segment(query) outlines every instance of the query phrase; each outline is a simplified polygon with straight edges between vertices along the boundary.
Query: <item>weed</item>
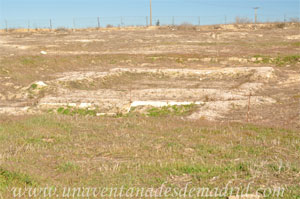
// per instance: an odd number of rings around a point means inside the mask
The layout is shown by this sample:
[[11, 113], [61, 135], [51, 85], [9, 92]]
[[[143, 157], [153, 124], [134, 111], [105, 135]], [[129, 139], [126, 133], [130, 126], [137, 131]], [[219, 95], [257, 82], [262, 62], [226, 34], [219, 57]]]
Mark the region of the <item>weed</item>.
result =
[[74, 163], [70, 162], [67, 162], [63, 163], [59, 165], [58, 165], [57, 169], [61, 172], [68, 172], [75, 171], [79, 169], [79, 166]]
[[68, 108], [61, 107], [57, 109], [57, 113], [65, 115], [73, 115], [90, 116], [95, 116], [97, 115], [97, 111], [95, 110], [84, 109], [76, 108], [66, 107]]
[[37, 84], [33, 84], [29, 87], [34, 90], [35, 89], [37, 89], [38, 85]]
[[181, 25], [177, 26], [177, 29], [180, 30], [187, 30], [191, 31], [192, 30], [196, 30], [196, 27], [194, 25], [187, 22], [182, 23]]
[[21, 61], [22, 64], [25, 65], [31, 65], [35, 64], [35, 63], [34, 59], [28, 58], [23, 58]]
[[238, 24], [247, 24], [252, 23], [251, 19], [250, 19], [247, 17], [236, 17], [235, 19], [235, 23]]
[[20, 173], [16, 172], [12, 172], [0, 167], [0, 190], [5, 188], [11, 185], [11, 184], [20, 185], [27, 185], [32, 186], [37, 184], [31, 177], [25, 174]]
[[195, 104], [189, 104], [191, 105], [187, 105], [177, 106], [178, 105], [170, 106], [166, 106], [159, 108], [152, 108], [148, 110], [148, 114], [146, 115], [153, 117], [158, 117], [172, 115], [179, 116], [186, 115], [192, 111], [195, 107]]
[[278, 23], [277, 22], [276, 27], [282, 29], [284, 28], [286, 24], [284, 23]]
[[[255, 55], [254, 57], [258, 59], [254, 62], [257, 63], [270, 64], [274, 64], [278, 66], [291, 65], [297, 64], [300, 60], [300, 55], [294, 55], [282, 56], [278, 56], [274, 58], [268, 57], [270, 56]], [[261, 58], [260, 60], [257, 58]]]

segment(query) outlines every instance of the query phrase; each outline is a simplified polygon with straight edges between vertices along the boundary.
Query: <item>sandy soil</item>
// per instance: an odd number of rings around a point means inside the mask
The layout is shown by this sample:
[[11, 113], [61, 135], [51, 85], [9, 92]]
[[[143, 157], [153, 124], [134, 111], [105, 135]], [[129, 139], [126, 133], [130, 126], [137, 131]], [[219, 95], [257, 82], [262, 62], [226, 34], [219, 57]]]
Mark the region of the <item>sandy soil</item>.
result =
[[298, 24], [286, 24], [284, 28], [274, 24], [260, 24], [262, 25], [191, 27], [169, 27], [109, 29], [70, 31], [60, 31], [20, 32], [0, 33], [0, 114], [20, 115], [25, 114], [34, 114], [56, 109], [62, 107], [73, 107], [97, 110], [99, 115], [125, 113], [132, 111], [132, 107], [143, 106], [151, 106], [160, 107], [168, 105], [194, 104], [198, 107], [192, 114], [182, 118], [187, 120], [205, 119], [225, 122], [229, 121], [250, 122], [294, 128], [300, 128], [299, 116], [300, 84], [300, 64], [299, 60], [300, 40]]

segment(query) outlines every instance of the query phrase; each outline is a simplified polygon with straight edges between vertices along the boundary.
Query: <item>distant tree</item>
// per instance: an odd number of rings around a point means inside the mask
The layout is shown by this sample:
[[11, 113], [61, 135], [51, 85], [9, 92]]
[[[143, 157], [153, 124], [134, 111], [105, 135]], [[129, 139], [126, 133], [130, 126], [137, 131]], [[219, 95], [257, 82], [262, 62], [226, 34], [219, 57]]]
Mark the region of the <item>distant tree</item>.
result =
[[157, 19], [156, 26], [160, 26], [160, 21], [158, 20]]

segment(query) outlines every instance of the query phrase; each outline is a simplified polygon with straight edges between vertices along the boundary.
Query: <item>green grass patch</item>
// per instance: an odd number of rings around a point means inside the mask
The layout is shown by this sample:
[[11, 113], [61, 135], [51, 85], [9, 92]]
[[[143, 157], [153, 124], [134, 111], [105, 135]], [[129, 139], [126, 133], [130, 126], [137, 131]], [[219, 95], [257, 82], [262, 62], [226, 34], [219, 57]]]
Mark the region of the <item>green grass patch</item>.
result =
[[80, 168], [77, 164], [70, 162], [66, 162], [64, 163], [60, 163], [62, 164], [58, 165], [57, 169], [61, 172], [70, 172], [78, 170]]
[[60, 114], [65, 115], [69, 115], [73, 116], [73, 115], [90, 116], [95, 116], [97, 115], [97, 111], [95, 110], [84, 109], [68, 107], [67, 108], [61, 107], [57, 109], [57, 113]]
[[17, 172], [12, 172], [0, 167], [0, 191], [2, 188], [2, 190], [13, 184], [14, 185], [18, 185], [18, 186], [22, 185], [27, 186], [33, 186], [37, 184], [29, 175]]
[[35, 89], [39, 86], [37, 84], [33, 84], [29, 87], [34, 90]]
[[147, 111], [148, 112], [147, 115], [153, 117], [159, 117], [171, 115], [176, 116], [183, 116], [188, 114], [192, 112], [195, 108], [195, 104], [189, 104], [191, 105], [187, 105], [177, 106], [178, 105], [170, 106], [166, 106], [159, 108], [152, 108]]
[[255, 55], [254, 58], [258, 58], [257, 59], [255, 62], [255, 63], [268, 64], [275, 64], [276, 66], [293, 65], [298, 64], [296, 63], [300, 62], [300, 55], [296, 55], [280, 56], [275, 57], [275, 58], [267, 56], [259, 55]]

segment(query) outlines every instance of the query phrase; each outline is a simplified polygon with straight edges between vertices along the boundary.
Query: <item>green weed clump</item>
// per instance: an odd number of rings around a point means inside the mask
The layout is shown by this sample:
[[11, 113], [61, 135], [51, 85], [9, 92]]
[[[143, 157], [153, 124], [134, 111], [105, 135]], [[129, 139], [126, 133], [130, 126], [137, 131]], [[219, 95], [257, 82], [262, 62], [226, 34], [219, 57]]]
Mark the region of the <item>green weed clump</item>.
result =
[[159, 117], [171, 115], [176, 116], [182, 116], [186, 115], [192, 111], [195, 107], [195, 104], [192, 104], [188, 105], [184, 105], [180, 106], [176, 105], [172, 106], [166, 106], [159, 108], [152, 108], [147, 111], [148, 112], [147, 115], [153, 117]]
[[34, 186], [36, 183], [31, 177], [25, 174], [20, 173], [16, 172], [12, 172], [7, 170], [0, 167], [0, 190], [2, 190], [6, 188], [12, 184], [19, 185], [21, 185]]
[[254, 62], [256, 63], [269, 64], [275, 64], [276, 66], [293, 65], [298, 63], [299, 61], [300, 63], [300, 55], [294, 55], [282, 56], [278, 56], [274, 58], [268, 56], [256, 55], [255, 54], [254, 58], [262, 58], [259, 60], [258, 59]]
[[73, 115], [89, 116], [95, 116], [97, 115], [97, 111], [95, 110], [84, 109], [68, 107], [67, 108], [61, 107], [59, 108], [58, 108], [56, 112], [59, 114], [66, 115], [75, 116]]
[[58, 165], [57, 169], [62, 172], [66, 172], [75, 171], [79, 169], [79, 166], [77, 164], [67, 161], [69, 162], [62, 163], [59, 165]]

